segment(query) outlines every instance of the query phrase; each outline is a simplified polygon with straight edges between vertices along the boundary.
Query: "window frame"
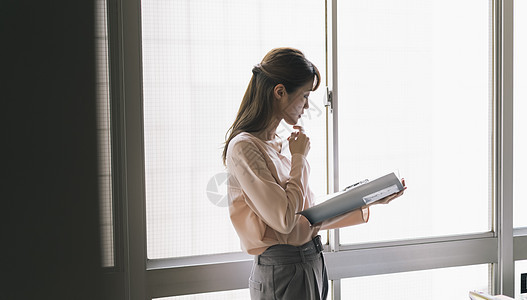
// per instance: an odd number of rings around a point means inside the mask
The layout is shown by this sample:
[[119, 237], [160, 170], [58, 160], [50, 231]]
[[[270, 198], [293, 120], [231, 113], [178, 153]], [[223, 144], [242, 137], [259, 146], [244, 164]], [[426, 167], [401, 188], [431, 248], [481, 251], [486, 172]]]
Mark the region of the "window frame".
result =
[[[110, 66], [112, 121], [112, 160], [114, 164], [114, 183], [116, 207], [116, 263], [114, 281], [119, 282], [120, 294], [126, 299], [145, 299], [217, 291], [247, 288], [247, 279], [252, 263], [252, 257], [241, 252], [167, 259], [148, 260], [146, 253], [146, 219], [144, 169], [141, 34], [141, 1], [108, 0], [110, 43]], [[488, 263], [493, 264], [493, 293], [514, 296], [514, 260], [527, 259], [527, 228], [513, 229], [512, 218], [513, 115], [512, 106], [512, 84], [513, 0], [492, 0], [491, 4], [493, 13], [493, 95], [493, 161], [493, 231], [485, 233], [403, 240], [395, 242], [382, 242], [348, 245], [340, 245], [337, 230], [330, 231], [329, 245], [324, 248], [330, 278], [333, 282], [334, 299], [340, 299], [340, 278]], [[338, 79], [337, 26], [337, 0], [326, 0], [327, 27], [328, 85], [332, 91], [333, 113], [328, 114], [328, 181], [331, 188], [338, 189]], [[343, 267], [351, 259], [356, 262], [351, 269]]]
[[124, 106], [123, 75], [121, 68], [124, 63], [122, 36], [123, 26], [121, 14], [121, 0], [103, 0], [106, 10], [106, 31], [108, 43], [107, 48], [108, 95], [110, 115], [109, 126], [111, 162], [111, 186], [113, 229], [113, 266], [103, 267], [102, 278], [105, 299], [130, 299], [129, 278], [129, 257], [127, 251], [130, 247], [126, 232], [128, 228], [128, 214], [126, 210], [127, 201], [126, 174], [126, 162], [125, 126], [124, 122], [125, 114]]

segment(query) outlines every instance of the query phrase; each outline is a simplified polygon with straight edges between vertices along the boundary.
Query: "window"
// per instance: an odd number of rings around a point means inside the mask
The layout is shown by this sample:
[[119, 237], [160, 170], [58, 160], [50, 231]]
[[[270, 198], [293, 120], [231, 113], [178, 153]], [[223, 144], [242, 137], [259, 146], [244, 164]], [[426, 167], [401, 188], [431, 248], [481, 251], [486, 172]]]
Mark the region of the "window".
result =
[[527, 82], [527, 58], [525, 54], [527, 51], [527, 22], [524, 16], [527, 15], [527, 1], [514, 1], [514, 104], [514, 176], [514, 222], [513, 220], [514, 227], [527, 227], [527, 218], [524, 217], [527, 210], [527, 192], [523, 186], [527, 179], [524, 169], [527, 169], [527, 156], [524, 154], [527, 153], [527, 121], [525, 117], [527, 113], [527, 104], [525, 100], [527, 97], [527, 87], [524, 82]]
[[379, 275], [346, 279], [342, 279], [342, 299], [363, 299], [376, 300], [391, 299], [395, 300], [418, 299], [438, 300], [447, 299], [469, 299], [468, 293], [475, 290], [489, 293], [489, 265], [475, 265], [469, 266], [437, 269], [400, 273]]
[[[345, 299], [356, 285], [381, 278], [393, 286], [415, 280], [426, 286], [451, 284], [449, 273], [462, 274], [468, 278], [466, 286], [452, 287], [451, 292], [465, 291], [464, 298], [470, 289], [492, 290], [504, 274], [495, 274], [491, 285], [488, 275], [497, 268], [489, 265], [510, 258], [510, 251], [496, 251], [501, 232], [491, 225], [498, 215], [492, 206], [504, 204], [504, 200], [493, 195], [503, 185], [493, 179], [497, 156], [494, 150], [505, 142], [497, 138], [493, 122], [499, 117], [511, 118], [495, 108], [494, 68], [501, 59], [497, 48], [495, 27], [505, 22], [495, 11], [508, 1], [397, 1], [309, 1], [168, 1], [137, 0], [119, 2], [122, 19], [122, 72], [126, 128], [126, 215], [122, 218], [128, 231], [124, 261], [128, 262], [130, 294], [142, 299], [220, 299], [246, 296], [247, 278], [238, 274], [249, 274], [252, 259], [240, 254], [239, 240], [230, 223], [226, 203], [225, 171], [221, 158], [225, 133], [232, 123], [255, 64], [273, 47], [291, 46], [302, 50], [318, 67], [338, 101], [333, 113], [322, 104], [324, 88], [311, 95], [310, 109], [302, 120], [313, 142], [309, 157], [312, 172], [309, 180], [316, 195], [323, 195], [335, 180], [342, 187], [366, 178], [371, 179], [393, 171], [406, 179], [409, 188], [404, 197], [387, 206], [375, 206], [368, 224], [330, 231], [328, 263], [337, 276], [332, 277], [335, 299]], [[376, 265], [370, 273], [349, 270], [368, 270], [373, 261], [360, 261], [374, 253], [393, 254], [393, 266]], [[432, 250], [434, 256], [424, 264], [418, 258], [408, 257], [408, 251]], [[338, 139], [338, 158], [326, 153], [333, 139]], [[218, 274], [236, 274], [235, 278], [218, 283]], [[411, 299], [422, 296], [420, 289], [408, 290]], [[289, 135], [287, 125], [278, 131], [283, 138]], [[515, 211], [522, 205], [516, 190]], [[337, 125], [338, 136], [330, 135]]]
[[393, 171], [406, 179], [408, 189], [404, 196], [387, 206], [374, 208], [368, 225], [341, 229], [341, 244], [349, 243], [449, 235], [489, 231], [491, 227], [491, 157], [492, 129], [490, 84], [491, 80], [491, 16], [489, 3], [484, 1], [387, 1], [342, 1], [338, 2], [339, 104], [339, 156], [340, 184], [344, 186], [367, 178], [372, 179]]
[[[142, 0], [142, 22], [145, 162], [147, 234], [147, 252], [150, 259], [240, 251], [239, 240], [229, 220], [226, 198], [225, 171], [221, 158], [225, 133], [232, 123], [250, 78], [252, 66], [257, 64], [270, 49], [283, 46], [291, 46], [302, 50], [321, 70], [325, 70], [324, 5], [323, 1], [160, 1]], [[312, 106], [308, 112], [305, 125], [313, 141], [310, 157], [325, 157], [325, 134], [322, 110], [322, 90], [312, 94]], [[311, 182], [316, 193], [324, 194], [326, 190], [326, 162], [312, 160]], [[290, 134], [286, 125], [276, 132], [285, 138]]]
[[205, 293], [201, 294], [182, 296], [174, 297], [158, 298], [154, 300], [197, 300], [201, 299], [214, 300], [242, 300], [249, 299], [250, 296], [248, 288], [243, 290], [225, 291], [221, 292]]

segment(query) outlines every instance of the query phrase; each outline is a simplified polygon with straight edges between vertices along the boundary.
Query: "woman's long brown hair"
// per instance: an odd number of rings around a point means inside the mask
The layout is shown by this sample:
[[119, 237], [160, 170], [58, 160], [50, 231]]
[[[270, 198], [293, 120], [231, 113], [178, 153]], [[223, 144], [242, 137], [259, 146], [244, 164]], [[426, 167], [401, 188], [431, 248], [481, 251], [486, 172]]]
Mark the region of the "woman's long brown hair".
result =
[[266, 128], [270, 125], [274, 113], [273, 108], [273, 93], [274, 87], [278, 84], [284, 84], [287, 93], [293, 93], [299, 88], [309, 82], [313, 82], [313, 91], [317, 89], [320, 84], [320, 74], [316, 66], [306, 59], [302, 52], [293, 48], [276, 48], [267, 53], [260, 64], [256, 65], [252, 70], [253, 74], [250, 81], [239, 108], [236, 118], [234, 122], [227, 132], [226, 136], [226, 140], [223, 152], [223, 162], [225, 166], [228, 146], [230, 141], [241, 132], [257, 132]]

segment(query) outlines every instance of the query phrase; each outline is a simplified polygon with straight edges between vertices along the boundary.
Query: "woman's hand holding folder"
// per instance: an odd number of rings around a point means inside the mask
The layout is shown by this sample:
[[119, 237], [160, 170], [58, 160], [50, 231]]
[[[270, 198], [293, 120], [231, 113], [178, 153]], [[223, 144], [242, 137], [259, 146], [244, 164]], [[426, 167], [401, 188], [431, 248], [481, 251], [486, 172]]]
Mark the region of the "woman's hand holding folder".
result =
[[379, 200], [374, 202], [367, 205], [365, 206], [369, 206], [377, 204], [387, 204], [394, 200], [395, 199], [403, 195], [405, 190], [407, 189], [404, 178], [401, 180], [402, 186], [403, 184], [404, 189], [399, 192], [385, 197]]

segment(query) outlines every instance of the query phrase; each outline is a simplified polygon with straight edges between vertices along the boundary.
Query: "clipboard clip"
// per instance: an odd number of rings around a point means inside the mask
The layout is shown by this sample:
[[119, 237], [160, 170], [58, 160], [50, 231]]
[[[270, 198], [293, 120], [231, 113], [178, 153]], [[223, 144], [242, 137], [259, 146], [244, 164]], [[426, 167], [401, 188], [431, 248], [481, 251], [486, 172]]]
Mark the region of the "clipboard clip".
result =
[[346, 191], [362, 184], [364, 184], [370, 181], [367, 179], [360, 181], [351, 185], [346, 187], [343, 191]]

